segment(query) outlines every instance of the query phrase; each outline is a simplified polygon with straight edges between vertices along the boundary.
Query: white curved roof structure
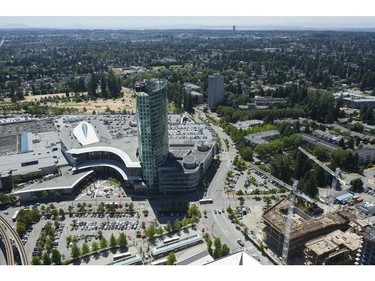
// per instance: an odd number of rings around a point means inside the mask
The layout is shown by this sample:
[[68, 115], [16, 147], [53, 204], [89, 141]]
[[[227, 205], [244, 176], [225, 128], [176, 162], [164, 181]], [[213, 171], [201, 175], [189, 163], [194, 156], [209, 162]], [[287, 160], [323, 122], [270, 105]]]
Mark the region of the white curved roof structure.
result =
[[120, 165], [114, 161], [110, 160], [106, 159], [108, 160], [102, 160], [104, 161], [98, 160], [88, 161], [78, 166], [73, 168], [72, 171], [78, 171], [84, 169], [98, 167], [107, 167], [111, 168], [115, 170], [122, 176], [125, 181], [132, 180], [141, 180], [143, 179], [139, 176], [131, 176], [127, 174], [127, 169], [124, 165]]
[[98, 138], [92, 125], [86, 122], [87, 121], [82, 121], [73, 129], [73, 133], [74, 135], [82, 146], [94, 143], [99, 142], [99, 138]]
[[133, 162], [127, 154], [123, 151], [117, 148], [104, 146], [93, 146], [95, 147], [91, 147], [72, 149], [68, 151], [67, 152], [71, 154], [81, 154], [93, 152], [107, 152], [115, 154], [121, 158], [127, 168], [141, 168], [140, 162]]

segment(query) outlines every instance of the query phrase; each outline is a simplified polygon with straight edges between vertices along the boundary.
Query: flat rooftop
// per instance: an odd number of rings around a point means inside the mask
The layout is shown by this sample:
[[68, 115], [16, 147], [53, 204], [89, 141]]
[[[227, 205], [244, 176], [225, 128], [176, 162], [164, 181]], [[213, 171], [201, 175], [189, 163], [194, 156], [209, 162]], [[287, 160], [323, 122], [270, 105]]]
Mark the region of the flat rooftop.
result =
[[35, 133], [32, 135], [34, 140], [33, 144], [32, 151], [24, 153], [13, 154], [5, 155], [1, 156], [0, 167], [0, 171], [11, 169], [14, 170], [13, 175], [24, 174], [38, 171], [43, 168], [47, 167], [58, 166], [63, 166], [68, 165], [68, 163], [63, 155], [61, 151], [61, 144], [59, 139], [55, 131], [47, 131], [49, 132]]
[[14, 194], [39, 191], [47, 190], [70, 189], [74, 187], [78, 182], [93, 172], [92, 170], [83, 172], [81, 173], [75, 174], [71, 172], [69, 167], [65, 167], [61, 168], [62, 176], [55, 177], [41, 182], [24, 187], [25, 188], [14, 190]]

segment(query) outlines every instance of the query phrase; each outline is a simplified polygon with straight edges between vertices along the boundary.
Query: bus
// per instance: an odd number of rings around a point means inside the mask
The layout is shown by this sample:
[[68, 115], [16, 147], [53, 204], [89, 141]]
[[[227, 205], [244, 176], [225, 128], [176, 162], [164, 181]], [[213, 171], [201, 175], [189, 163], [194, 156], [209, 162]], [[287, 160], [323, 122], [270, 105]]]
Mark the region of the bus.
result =
[[113, 261], [114, 261], [127, 257], [128, 257], [132, 254], [129, 252], [125, 252], [127, 253], [122, 253], [114, 255], [113, 257]]
[[170, 238], [165, 238], [163, 241], [164, 244], [171, 243], [171, 242], [179, 240], [179, 236], [175, 236]]
[[208, 204], [213, 203], [213, 199], [211, 198], [206, 198], [199, 200], [199, 203], [202, 204]]
[[162, 258], [164, 259], [160, 259], [155, 261], [150, 264], [152, 265], [166, 265], [167, 259], [168, 258]]
[[12, 218], [12, 221], [15, 222], [16, 222], [17, 217], [19, 213], [19, 210], [16, 210]]

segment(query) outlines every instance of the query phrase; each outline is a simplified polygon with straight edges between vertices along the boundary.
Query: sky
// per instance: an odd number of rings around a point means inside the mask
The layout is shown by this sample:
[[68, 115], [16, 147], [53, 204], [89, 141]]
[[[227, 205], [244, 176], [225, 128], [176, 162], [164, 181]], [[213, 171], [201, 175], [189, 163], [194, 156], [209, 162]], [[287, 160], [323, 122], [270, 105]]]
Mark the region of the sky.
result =
[[375, 28], [375, 5], [369, 0], [313, 0], [225, 0], [205, 0], [192, 0], [186, 1], [170, 0], [139, 0], [135, 1], [117, 0], [107, 0], [103, 1], [95, 0], [88, 1], [70, 0], [59, 1], [41, 0], [15, 0], [2, 3], [0, 13], [0, 28], [14, 27], [57, 28], [147, 29], [156, 28], [205, 28], [213, 27], [224, 28], [231, 28], [234, 24], [238, 29], [251, 27], [290, 26], [296, 28], [331, 28], [335, 29], [344, 28]]

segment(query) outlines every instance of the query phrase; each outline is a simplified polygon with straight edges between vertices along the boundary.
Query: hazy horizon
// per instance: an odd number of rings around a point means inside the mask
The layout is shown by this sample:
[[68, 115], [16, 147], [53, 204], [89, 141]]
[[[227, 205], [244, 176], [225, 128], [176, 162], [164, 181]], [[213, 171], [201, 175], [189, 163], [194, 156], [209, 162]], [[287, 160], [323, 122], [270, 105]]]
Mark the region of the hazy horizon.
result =
[[65, 29], [211, 29], [232, 29], [234, 24], [237, 30], [267, 28], [314, 29], [375, 29], [375, 17], [333, 16], [250, 16], [248, 17], [240, 16], [142, 16], [44, 16], [0, 16], [0, 29], [23, 28], [42, 28]]

